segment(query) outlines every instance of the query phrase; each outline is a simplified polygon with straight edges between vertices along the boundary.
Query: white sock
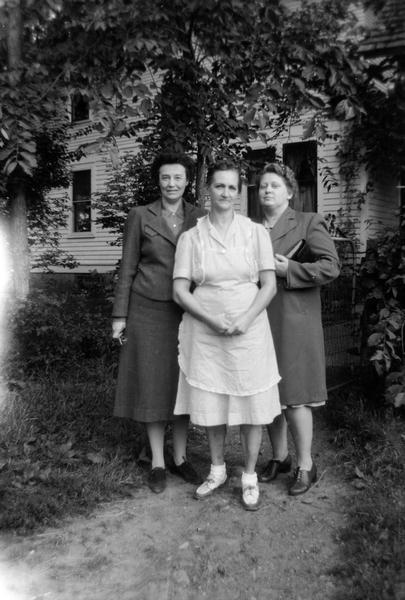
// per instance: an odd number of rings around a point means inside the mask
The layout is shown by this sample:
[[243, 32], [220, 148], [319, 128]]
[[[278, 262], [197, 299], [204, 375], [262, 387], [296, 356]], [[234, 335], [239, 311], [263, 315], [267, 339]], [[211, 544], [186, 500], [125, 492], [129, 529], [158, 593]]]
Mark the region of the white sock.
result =
[[256, 472], [252, 473], [253, 474], [249, 473], [243, 472], [241, 478], [242, 486], [246, 487], [251, 486], [256, 486], [258, 481]]
[[212, 465], [211, 463], [211, 468], [210, 472], [214, 477], [215, 478], [219, 478], [223, 477], [226, 473], [226, 465], [224, 462], [223, 465]]
[[313, 462], [311, 460], [310, 464], [309, 462], [303, 462], [302, 464], [298, 465], [299, 467], [300, 468], [307, 471], [310, 471], [312, 467]]

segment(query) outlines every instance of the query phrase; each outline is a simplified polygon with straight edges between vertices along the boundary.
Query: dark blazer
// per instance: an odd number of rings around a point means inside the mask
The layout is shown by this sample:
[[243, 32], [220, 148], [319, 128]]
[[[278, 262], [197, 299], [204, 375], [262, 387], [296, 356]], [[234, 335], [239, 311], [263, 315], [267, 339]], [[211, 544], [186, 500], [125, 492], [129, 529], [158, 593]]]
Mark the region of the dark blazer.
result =
[[287, 208], [275, 225], [270, 234], [274, 253], [285, 255], [300, 239], [305, 239], [308, 251], [301, 261], [290, 260], [288, 269], [287, 278], [277, 278], [277, 293], [267, 309], [275, 346], [279, 369], [282, 379], [279, 384], [280, 400], [283, 405], [290, 405], [324, 401], [327, 396], [325, 374], [325, 362], [324, 343], [321, 314], [320, 287], [336, 278], [339, 273], [339, 262], [335, 247], [324, 220], [320, 214], [300, 212]]
[[[122, 260], [115, 295], [112, 316], [124, 318], [128, 316], [129, 299], [132, 291], [151, 300], [164, 301], [172, 300], [172, 279], [175, 251], [177, 240], [162, 216], [162, 202], [158, 200], [148, 205], [136, 207], [129, 211], [124, 231]], [[198, 217], [203, 216], [205, 211], [184, 201], [184, 220], [181, 232], [185, 231], [194, 226]]]

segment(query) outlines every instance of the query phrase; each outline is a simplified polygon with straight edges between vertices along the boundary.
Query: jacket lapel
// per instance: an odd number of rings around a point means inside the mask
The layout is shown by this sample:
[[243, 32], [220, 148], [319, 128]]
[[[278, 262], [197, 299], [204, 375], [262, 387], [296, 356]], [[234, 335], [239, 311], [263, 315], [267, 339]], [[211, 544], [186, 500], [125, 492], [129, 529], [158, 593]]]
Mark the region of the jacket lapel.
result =
[[147, 215], [148, 215], [147, 226], [149, 227], [166, 239], [174, 245], [176, 245], [176, 238], [165, 221], [162, 215], [162, 207], [161, 202], [162, 201], [158, 200], [148, 205], [147, 210], [148, 208]]
[[287, 235], [289, 231], [293, 229], [297, 226], [297, 222], [296, 218], [295, 211], [289, 207], [284, 211], [284, 212], [276, 223], [271, 231], [271, 240], [274, 242], [279, 239]]

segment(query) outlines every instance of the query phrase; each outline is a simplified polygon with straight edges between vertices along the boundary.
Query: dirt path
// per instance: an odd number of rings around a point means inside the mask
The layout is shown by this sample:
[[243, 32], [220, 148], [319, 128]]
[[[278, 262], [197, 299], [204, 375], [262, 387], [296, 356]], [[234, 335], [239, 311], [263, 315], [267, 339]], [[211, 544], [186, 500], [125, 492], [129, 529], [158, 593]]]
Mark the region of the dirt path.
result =
[[[334, 468], [334, 453], [328, 438], [331, 434], [327, 432], [321, 422], [317, 422], [314, 453], [321, 476], [320, 480], [307, 494], [293, 499], [286, 494], [287, 476], [281, 476], [272, 484], [261, 484], [263, 504], [258, 512], [245, 512], [240, 505], [240, 449], [237, 430], [231, 430], [228, 439], [227, 461], [231, 476], [228, 483], [221, 491], [203, 502], [192, 499], [193, 488], [174, 476], [169, 476], [168, 488], [163, 495], [153, 495], [144, 485], [136, 491], [132, 498], [103, 505], [89, 517], [66, 520], [62, 525], [25, 538], [3, 537], [0, 541], [0, 599], [8, 600], [197, 600], [205, 598], [219, 600], [327, 600], [335, 597], [336, 583], [329, 571], [340, 562], [342, 547], [339, 538], [339, 529], [343, 525], [350, 495], [356, 492]], [[193, 460], [200, 456], [199, 466], [204, 474], [208, 464], [208, 450], [203, 436], [197, 436], [190, 450]], [[268, 444], [265, 438], [260, 463], [268, 458]]]

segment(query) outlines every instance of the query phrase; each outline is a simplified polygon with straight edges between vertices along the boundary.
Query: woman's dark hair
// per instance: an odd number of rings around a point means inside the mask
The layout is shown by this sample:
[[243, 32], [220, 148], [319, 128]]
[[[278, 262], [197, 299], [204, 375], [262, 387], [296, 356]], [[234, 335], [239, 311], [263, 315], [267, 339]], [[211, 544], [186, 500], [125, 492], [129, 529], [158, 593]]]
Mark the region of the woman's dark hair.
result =
[[225, 159], [220, 159], [210, 165], [207, 170], [207, 178], [206, 176], [207, 185], [210, 185], [212, 181], [215, 172], [220, 171], [226, 171], [230, 170], [235, 171], [238, 175], [238, 191], [240, 192], [242, 187], [242, 183], [241, 172], [240, 168], [237, 163], [230, 159], [224, 158]]
[[178, 152], [165, 152], [158, 155], [154, 160], [151, 166], [151, 176], [154, 183], [158, 184], [159, 180], [159, 171], [161, 166], [168, 164], [180, 164], [185, 168], [187, 180], [190, 185], [194, 178], [195, 165], [193, 160], [188, 156], [182, 153]]
[[292, 195], [291, 199], [295, 198], [298, 194], [298, 184], [294, 173], [291, 168], [286, 165], [276, 162], [266, 164], [262, 170], [258, 173], [257, 178], [257, 188], [259, 188], [261, 180], [264, 175], [268, 173], [273, 173], [281, 177], [284, 181], [287, 187]]

